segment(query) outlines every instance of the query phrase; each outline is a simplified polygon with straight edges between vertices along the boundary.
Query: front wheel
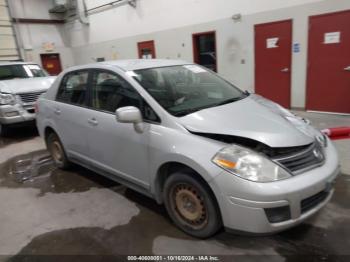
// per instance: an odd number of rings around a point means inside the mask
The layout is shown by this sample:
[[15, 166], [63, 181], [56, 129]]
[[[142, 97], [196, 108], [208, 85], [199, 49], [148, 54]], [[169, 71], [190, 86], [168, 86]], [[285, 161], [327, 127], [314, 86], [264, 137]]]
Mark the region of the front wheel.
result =
[[59, 138], [55, 133], [52, 133], [48, 135], [47, 140], [47, 147], [51, 155], [55, 165], [59, 168], [62, 169], [68, 169], [71, 165], [71, 164], [67, 157], [63, 146]]
[[175, 173], [166, 180], [164, 188], [164, 196], [166, 208], [171, 218], [176, 225], [186, 233], [192, 236], [200, 238], [207, 238], [215, 234], [222, 227], [220, 212], [214, 197], [210, 190], [209, 186], [187, 174]]

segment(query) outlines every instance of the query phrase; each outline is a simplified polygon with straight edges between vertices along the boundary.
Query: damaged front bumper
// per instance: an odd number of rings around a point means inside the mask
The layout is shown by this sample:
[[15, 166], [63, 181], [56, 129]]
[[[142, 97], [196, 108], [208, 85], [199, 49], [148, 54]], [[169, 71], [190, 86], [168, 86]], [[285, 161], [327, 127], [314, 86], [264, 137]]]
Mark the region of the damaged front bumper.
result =
[[325, 161], [323, 165], [288, 179], [267, 183], [258, 183], [245, 180], [227, 172], [223, 172], [218, 176], [212, 180], [210, 184], [214, 192], [221, 192], [220, 196], [216, 194], [222, 215], [224, 226], [228, 229], [239, 232], [258, 234], [266, 234], [278, 232], [289, 228], [295, 226], [314, 214], [329, 202], [334, 192], [333, 185], [340, 171], [337, 152], [330, 142], [328, 146], [325, 150]]
[[0, 108], [0, 124], [7, 125], [17, 124], [20, 123], [24, 122], [33, 121], [35, 120], [35, 113], [34, 104], [18, 104], [14, 105], [1, 105]]

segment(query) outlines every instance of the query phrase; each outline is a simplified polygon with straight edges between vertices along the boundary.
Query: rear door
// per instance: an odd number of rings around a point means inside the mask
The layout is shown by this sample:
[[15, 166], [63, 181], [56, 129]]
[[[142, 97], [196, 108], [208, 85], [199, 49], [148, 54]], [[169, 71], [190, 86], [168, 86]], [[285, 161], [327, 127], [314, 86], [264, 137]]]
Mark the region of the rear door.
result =
[[291, 102], [291, 65], [292, 29], [292, 21], [290, 20], [258, 25], [255, 26], [255, 92], [287, 108], [290, 108]]
[[308, 70], [307, 93], [307, 110], [341, 113], [350, 113], [350, 11], [341, 12], [311, 17], [309, 23], [309, 37]]
[[88, 94], [89, 70], [80, 70], [66, 74], [63, 78], [57, 94], [56, 100], [50, 108], [53, 112], [52, 113], [58, 134], [63, 143], [68, 154], [81, 159], [87, 159], [89, 149], [88, 147], [86, 131], [89, 126], [89, 109], [87, 108], [88, 98]]

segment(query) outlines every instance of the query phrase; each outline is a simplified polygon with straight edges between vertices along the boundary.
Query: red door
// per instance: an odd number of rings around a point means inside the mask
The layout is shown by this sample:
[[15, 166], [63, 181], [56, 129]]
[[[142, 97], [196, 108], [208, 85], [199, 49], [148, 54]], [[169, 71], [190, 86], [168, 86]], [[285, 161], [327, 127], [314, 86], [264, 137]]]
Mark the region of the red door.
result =
[[156, 57], [154, 41], [153, 40], [151, 41], [139, 42], [138, 44], [138, 48], [139, 58], [142, 59], [155, 59]]
[[255, 25], [255, 92], [278, 103], [286, 108], [290, 108], [291, 86], [291, 68], [292, 46], [292, 20], [283, 21], [265, 24]]
[[43, 68], [51, 75], [58, 75], [62, 70], [60, 58], [59, 54], [40, 54]]
[[350, 113], [350, 11], [342, 12], [310, 17], [309, 24], [309, 41], [307, 95], [307, 109], [317, 111], [344, 113]]

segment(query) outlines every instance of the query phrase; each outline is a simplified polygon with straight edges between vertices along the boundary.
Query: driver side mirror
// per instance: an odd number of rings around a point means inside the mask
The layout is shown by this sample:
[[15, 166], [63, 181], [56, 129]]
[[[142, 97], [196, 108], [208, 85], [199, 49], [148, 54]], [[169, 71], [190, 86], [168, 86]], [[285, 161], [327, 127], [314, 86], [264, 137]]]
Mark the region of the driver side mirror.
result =
[[121, 123], [130, 123], [134, 124], [134, 129], [135, 127], [136, 132], [141, 133], [143, 132], [143, 122], [142, 115], [139, 109], [135, 107], [131, 106], [127, 107], [123, 107], [116, 110], [116, 120]]

